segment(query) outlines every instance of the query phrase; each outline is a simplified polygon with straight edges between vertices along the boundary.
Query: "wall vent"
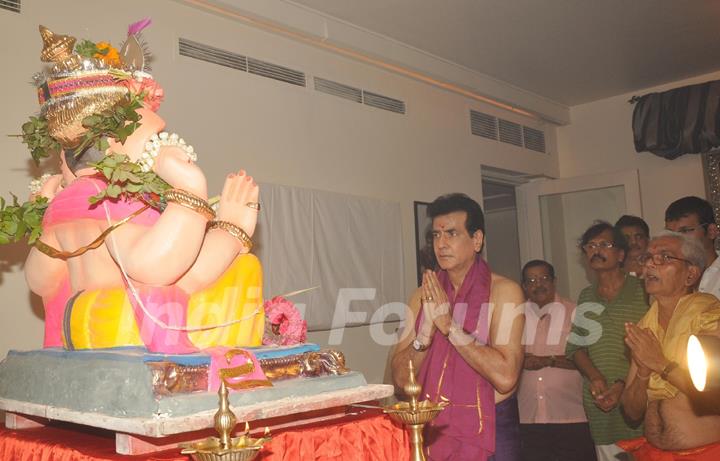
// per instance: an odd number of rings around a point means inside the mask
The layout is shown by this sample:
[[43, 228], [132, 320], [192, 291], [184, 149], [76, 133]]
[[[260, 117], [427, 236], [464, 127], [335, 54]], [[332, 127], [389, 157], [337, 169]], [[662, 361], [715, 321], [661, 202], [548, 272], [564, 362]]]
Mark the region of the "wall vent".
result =
[[248, 68], [246, 57], [238, 54], [226, 51], [206, 45], [191, 41], [186, 39], [180, 38], [179, 43], [179, 51], [180, 55], [243, 71], [247, 72]]
[[518, 146], [519, 147], [523, 147], [522, 134], [522, 130], [521, 125], [513, 122], [502, 119], [499, 119], [499, 140], [502, 142]]
[[491, 115], [472, 110], [470, 111], [471, 129], [472, 134], [490, 139], [497, 140], [498, 138], [498, 122], [497, 118]]
[[353, 102], [362, 103], [362, 90], [346, 85], [317, 77], [314, 77], [314, 84], [315, 90], [321, 92], [353, 101]]
[[306, 84], [305, 74], [299, 71], [253, 58], [234, 53], [210, 46], [182, 38], [179, 38], [179, 51], [180, 55], [212, 63], [264, 77], [304, 87]]
[[306, 85], [305, 73], [278, 65], [252, 58], [248, 58], [248, 71], [249, 73], [265, 77], [291, 84], [305, 87]]
[[471, 133], [474, 135], [503, 142], [537, 152], [546, 153], [545, 131], [529, 127], [510, 121], [498, 118], [492, 115], [473, 110], [470, 110], [470, 115]]
[[347, 85], [318, 77], [314, 77], [314, 82], [315, 90], [321, 92], [346, 99], [355, 102], [396, 113], [405, 114], [406, 107], [403, 101], [360, 89]]
[[17, 13], [21, 13], [21, 0], [0, 0], [0, 9], [3, 9]]
[[546, 153], [545, 136], [543, 131], [525, 126], [523, 126], [523, 134], [524, 144], [525, 148], [542, 153]]
[[366, 105], [377, 108], [386, 110], [397, 113], [404, 114], [406, 109], [403, 101], [363, 90], [363, 101]]

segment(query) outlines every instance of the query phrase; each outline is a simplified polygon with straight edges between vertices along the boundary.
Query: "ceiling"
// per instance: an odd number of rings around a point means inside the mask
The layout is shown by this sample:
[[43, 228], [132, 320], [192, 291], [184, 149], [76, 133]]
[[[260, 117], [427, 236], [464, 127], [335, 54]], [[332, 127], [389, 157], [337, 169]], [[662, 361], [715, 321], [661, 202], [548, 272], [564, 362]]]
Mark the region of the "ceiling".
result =
[[399, 41], [418, 49], [566, 106], [572, 106], [714, 71], [720, 69], [720, 1], [708, 0], [683, 1], [679, 0], [286, 0], [290, 3], [303, 6]]

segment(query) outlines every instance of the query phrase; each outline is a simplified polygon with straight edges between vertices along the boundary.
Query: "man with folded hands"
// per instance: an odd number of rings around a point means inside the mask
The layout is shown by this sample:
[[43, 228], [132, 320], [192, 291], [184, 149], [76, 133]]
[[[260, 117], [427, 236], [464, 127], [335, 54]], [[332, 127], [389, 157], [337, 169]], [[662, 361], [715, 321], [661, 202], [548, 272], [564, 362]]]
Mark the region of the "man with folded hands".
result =
[[626, 323], [627, 336], [625, 340], [632, 353], [632, 360], [621, 402], [625, 414], [636, 421], [645, 420], [644, 437], [618, 443], [639, 461], [706, 460], [720, 460], [720, 417], [715, 404], [707, 401], [693, 387], [687, 367], [687, 343], [690, 335], [705, 334], [717, 334], [720, 317], [720, 301], [711, 294], [695, 292], [707, 260], [702, 243], [696, 238], [683, 233], [665, 232], [651, 241], [645, 254], [640, 258], [648, 294], [655, 298], [652, 307], [638, 324]]

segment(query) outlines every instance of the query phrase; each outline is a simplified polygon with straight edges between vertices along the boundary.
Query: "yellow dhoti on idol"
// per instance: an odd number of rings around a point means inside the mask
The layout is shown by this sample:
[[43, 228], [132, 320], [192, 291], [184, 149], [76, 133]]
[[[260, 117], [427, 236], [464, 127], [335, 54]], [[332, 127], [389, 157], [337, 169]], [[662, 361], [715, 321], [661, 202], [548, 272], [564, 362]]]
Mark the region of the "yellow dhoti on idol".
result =
[[85, 291], [71, 298], [66, 309], [63, 325], [63, 343], [67, 349], [94, 349], [127, 346], [147, 346], [150, 351], [166, 353], [185, 353], [217, 346], [261, 346], [264, 328], [264, 315], [262, 293], [262, 270], [259, 260], [252, 254], [239, 255], [221, 277], [209, 287], [189, 296], [176, 287], [137, 287], [136, 292], [142, 306], [137, 301], [129, 288], [116, 288]]
[[217, 346], [258, 346], [262, 344], [265, 318], [262, 295], [262, 269], [259, 261], [254, 254], [240, 255], [219, 280], [208, 288], [192, 295], [187, 306], [187, 323], [190, 328], [218, 325], [242, 319], [241, 321], [225, 327], [216, 328], [189, 334], [191, 342], [200, 349]]

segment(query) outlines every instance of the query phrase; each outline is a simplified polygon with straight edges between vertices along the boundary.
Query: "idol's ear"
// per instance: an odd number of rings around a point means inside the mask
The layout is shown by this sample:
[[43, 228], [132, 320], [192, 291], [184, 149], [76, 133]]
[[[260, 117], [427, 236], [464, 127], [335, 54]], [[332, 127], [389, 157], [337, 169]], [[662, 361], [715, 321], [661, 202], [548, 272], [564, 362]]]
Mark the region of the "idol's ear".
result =
[[124, 69], [130, 71], [140, 71], [147, 72], [150, 70], [148, 64], [150, 56], [149, 50], [141, 34], [142, 30], [151, 24], [151, 19], [147, 18], [130, 25], [128, 29], [128, 37], [121, 47], [119, 54]]

